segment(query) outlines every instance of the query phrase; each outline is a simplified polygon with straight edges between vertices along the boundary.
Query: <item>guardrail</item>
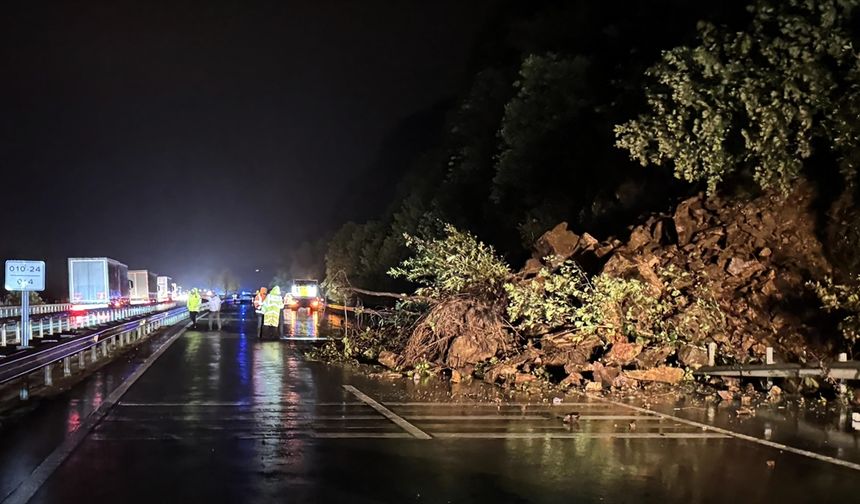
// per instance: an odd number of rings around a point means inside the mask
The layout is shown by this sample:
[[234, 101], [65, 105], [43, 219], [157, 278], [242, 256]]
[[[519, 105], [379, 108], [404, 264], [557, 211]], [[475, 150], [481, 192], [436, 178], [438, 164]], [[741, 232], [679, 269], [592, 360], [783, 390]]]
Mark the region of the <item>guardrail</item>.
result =
[[[721, 376], [739, 378], [747, 377], [766, 378], [770, 384], [771, 378], [788, 378], [821, 377], [834, 379], [839, 381], [860, 379], [860, 361], [847, 359], [847, 353], [840, 353], [835, 361], [827, 363], [822, 362], [817, 366], [803, 365], [796, 363], [775, 363], [773, 347], [766, 347], [765, 360], [764, 364], [737, 364], [721, 366], [715, 365], [716, 343], [709, 343], [708, 348], [708, 365], [700, 367], [692, 372], [696, 376]], [[842, 382], [840, 389], [844, 388]]]
[[[59, 304], [46, 304], [30, 305], [30, 314], [33, 315], [45, 314], [70, 311], [73, 305], [70, 303], [61, 303]], [[0, 318], [20, 317], [21, 313], [21, 306], [0, 306]]]
[[[176, 303], [162, 303], [154, 305], [138, 305], [119, 308], [106, 308], [88, 311], [80, 314], [68, 313], [59, 313], [38, 318], [31, 317], [32, 321], [29, 326], [31, 332], [29, 341], [37, 344], [40, 338], [50, 337], [65, 331], [93, 327], [98, 325], [167, 309], [173, 307]], [[22, 340], [20, 320], [11, 319], [4, 321], [0, 321], [0, 348], [12, 345], [20, 345]], [[38, 305], [30, 308], [35, 308], [43, 305]]]
[[[178, 307], [80, 335], [64, 336], [65, 341], [44, 348], [12, 355], [0, 361], [0, 385], [42, 371], [45, 385], [52, 386], [55, 368], [61, 368], [64, 378], [71, 375], [74, 359], [79, 370], [86, 368], [88, 355], [91, 364], [97, 361], [101, 353], [102, 358], [109, 355], [111, 350], [123, 347], [141, 340], [160, 328], [178, 323], [189, 317], [186, 307]], [[20, 393], [21, 399], [27, 399], [30, 391], [25, 379]]]

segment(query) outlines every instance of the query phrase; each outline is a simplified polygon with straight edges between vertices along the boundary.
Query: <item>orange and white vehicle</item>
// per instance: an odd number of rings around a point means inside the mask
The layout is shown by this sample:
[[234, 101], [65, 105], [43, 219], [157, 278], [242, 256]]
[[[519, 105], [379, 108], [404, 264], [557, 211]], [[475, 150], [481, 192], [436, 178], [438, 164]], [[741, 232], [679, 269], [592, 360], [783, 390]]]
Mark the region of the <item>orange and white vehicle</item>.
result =
[[297, 279], [293, 281], [289, 291], [284, 297], [285, 309], [296, 310], [303, 308], [313, 311], [323, 311], [325, 307], [325, 298], [321, 295], [318, 281], [310, 279]]

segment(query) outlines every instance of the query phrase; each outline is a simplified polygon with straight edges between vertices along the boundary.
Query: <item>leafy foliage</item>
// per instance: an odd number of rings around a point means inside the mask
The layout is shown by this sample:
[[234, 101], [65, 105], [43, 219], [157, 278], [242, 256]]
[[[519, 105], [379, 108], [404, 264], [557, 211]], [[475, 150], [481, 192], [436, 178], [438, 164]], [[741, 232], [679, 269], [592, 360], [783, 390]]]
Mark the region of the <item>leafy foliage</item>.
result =
[[639, 280], [601, 274], [590, 279], [574, 261], [566, 261], [555, 271], [543, 267], [535, 279], [505, 285], [509, 301], [508, 316], [517, 329], [527, 334], [536, 334], [565, 327], [575, 330], [580, 337], [596, 334], [607, 342], [619, 337], [631, 339], [644, 343], [652, 342], [671, 343], [702, 338], [723, 330], [725, 326], [724, 317], [713, 299], [704, 294], [700, 282], [687, 272], [678, 272], [671, 268], [661, 271], [661, 277], [668, 285], [667, 289], [658, 295], [651, 291], [648, 286]]
[[654, 338], [660, 317], [656, 299], [639, 280], [618, 278], [607, 275], [598, 275], [591, 280], [574, 261], [565, 261], [556, 272], [544, 267], [535, 279], [519, 283], [508, 283], [505, 287], [509, 298], [508, 315], [517, 328], [527, 333], [543, 330], [567, 327], [575, 329], [581, 336], [597, 334], [608, 340], [615, 336], [623, 336], [637, 338]]
[[748, 31], [733, 33], [703, 21], [699, 26], [699, 44], [693, 47], [681, 46], [665, 52], [660, 62], [647, 71], [654, 81], [645, 91], [650, 112], [616, 127], [617, 144], [643, 165], [673, 162], [676, 177], [692, 182], [705, 181], [711, 193], [725, 179], [740, 171], [750, 170], [755, 181], [763, 188], [777, 187], [785, 191], [802, 170], [804, 160], [812, 155], [814, 141], [820, 140], [845, 156], [857, 148], [859, 131], [855, 115], [839, 112], [858, 103], [858, 63], [848, 25], [856, 0], [757, 0], [752, 6], [753, 19]]
[[390, 269], [389, 274], [396, 278], [403, 278], [420, 286], [416, 294], [433, 298], [468, 293], [490, 295], [500, 293], [504, 283], [511, 273], [509, 266], [498, 258], [493, 248], [477, 240], [475, 236], [457, 229], [449, 224], [442, 224], [442, 237], [436, 238], [405, 235], [406, 244], [414, 251], [413, 256], [403, 261], [400, 266]]
[[585, 292], [590, 286], [587, 276], [575, 262], [567, 261], [562, 264], [556, 273], [545, 267], [540, 270], [536, 278], [523, 282], [505, 284], [505, 290], [508, 296], [508, 315], [510, 320], [514, 321], [517, 329], [527, 334], [539, 333], [553, 327], [562, 327], [574, 324], [578, 317], [578, 312]]
[[835, 284], [831, 278], [825, 278], [823, 282], [813, 282], [809, 284], [819, 297], [823, 305], [823, 309], [828, 312], [840, 314], [842, 318], [839, 324], [839, 328], [846, 340], [853, 343], [860, 340], [860, 276], [857, 276], [852, 284]]

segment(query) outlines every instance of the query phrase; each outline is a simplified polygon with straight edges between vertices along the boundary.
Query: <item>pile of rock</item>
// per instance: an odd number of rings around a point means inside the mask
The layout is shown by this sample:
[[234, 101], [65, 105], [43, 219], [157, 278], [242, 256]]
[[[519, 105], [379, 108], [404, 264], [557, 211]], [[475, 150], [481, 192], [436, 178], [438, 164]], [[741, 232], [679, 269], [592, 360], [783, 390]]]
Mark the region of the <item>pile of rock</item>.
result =
[[599, 241], [587, 233], [580, 235], [569, 230], [564, 222], [547, 232], [536, 243], [534, 253], [518, 276], [530, 279], [543, 267], [553, 268], [571, 258], [589, 272], [642, 280], [657, 297], [674, 288], [660, 272], [671, 270], [699, 280], [698, 288], [722, 313], [720, 331], [704, 331], [697, 327], [700, 305], [692, 303], [675, 316], [689, 325], [686, 343], [674, 346], [656, 344], [650, 347], [620, 339], [606, 342], [595, 336], [584, 337], [570, 331], [545, 334], [524, 354], [490, 367], [484, 375], [486, 381], [516, 383], [525, 380], [517, 377], [536, 364], [565, 370], [564, 384], [594, 383], [593, 387], [624, 386], [633, 382], [679, 382], [685, 373], [680, 367], [697, 368], [707, 363], [707, 345], [712, 342], [718, 344], [717, 359], [721, 362], [755, 362], [764, 360], [766, 346], [774, 347], [778, 359], [799, 362], [816, 361], [823, 351], [811, 322], [819, 315], [816, 298], [805, 286], [807, 280], [824, 276], [831, 271], [815, 231], [816, 218], [812, 208], [814, 192], [808, 185], [801, 185], [788, 197], [770, 194], [745, 202], [728, 202], [700, 195], [681, 202], [672, 214], [657, 214], [632, 229], [626, 242], [616, 239]]

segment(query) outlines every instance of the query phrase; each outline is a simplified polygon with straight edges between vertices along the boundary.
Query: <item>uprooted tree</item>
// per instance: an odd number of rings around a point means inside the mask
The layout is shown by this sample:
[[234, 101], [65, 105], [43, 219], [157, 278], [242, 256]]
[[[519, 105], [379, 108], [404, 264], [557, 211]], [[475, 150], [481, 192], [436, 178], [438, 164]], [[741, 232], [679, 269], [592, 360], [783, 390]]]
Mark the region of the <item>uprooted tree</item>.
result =
[[[720, 321], [719, 308], [702, 293], [698, 282], [672, 270], [660, 271], [666, 281], [677, 281], [677, 287], [657, 291], [639, 278], [586, 273], [575, 261], [561, 256], [548, 257], [537, 273], [515, 272], [489, 247], [471, 235], [444, 224], [440, 237], [405, 237], [415, 254], [389, 273], [419, 284], [414, 296], [403, 296], [392, 310], [377, 313], [368, 326], [354, 328], [356, 332], [340, 341], [342, 355], [378, 359], [396, 367], [449, 369], [461, 376], [477, 373], [491, 381], [510, 379], [509, 375], [529, 376], [528, 380], [547, 374], [546, 364], [567, 375], [570, 384], [583, 380], [581, 372], [593, 371], [593, 358], [604, 357], [608, 366], [626, 366], [647, 350], [652, 352], [645, 367], [655, 367], [698, 334], [700, 339], [722, 329], [717, 322], [710, 327], [701, 321]], [[691, 323], [689, 317], [696, 316], [700, 322]]]

